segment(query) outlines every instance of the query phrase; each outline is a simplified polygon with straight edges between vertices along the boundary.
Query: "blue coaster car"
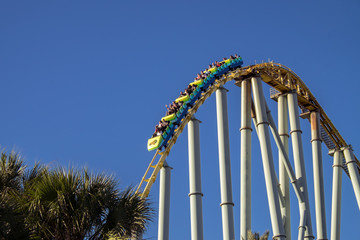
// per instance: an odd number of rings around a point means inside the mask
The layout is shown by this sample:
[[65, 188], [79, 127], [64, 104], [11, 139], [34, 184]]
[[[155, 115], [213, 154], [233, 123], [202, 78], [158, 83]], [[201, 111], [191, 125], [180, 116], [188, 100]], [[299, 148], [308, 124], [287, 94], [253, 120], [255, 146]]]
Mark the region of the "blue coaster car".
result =
[[241, 67], [241, 66], [243, 63], [243, 61], [241, 57], [236, 59], [235, 58], [233, 65], [232, 63], [232, 68], [234, 68]]
[[188, 105], [193, 106], [193, 104], [194, 104], [196, 100], [198, 100], [201, 95], [201, 91], [200, 88], [198, 89], [192, 93], [193, 96], [188, 104]]
[[203, 88], [205, 92], [206, 90], [215, 80], [215, 75], [211, 76], [211, 75], [207, 77], [204, 82], [204, 85]]
[[177, 114], [178, 114], [178, 118], [176, 122], [176, 124], [180, 125], [180, 124], [182, 120], [186, 115], [188, 111], [189, 107], [190, 106], [188, 106], [184, 107], [185, 108], [179, 110]]
[[171, 124], [167, 127], [167, 128], [165, 132], [162, 136], [164, 140], [163, 141], [159, 147], [160, 148], [166, 145], [167, 145], [168, 141], [169, 141], [173, 134], [175, 129], [175, 125]]
[[220, 77], [228, 71], [229, 71], [229, 64], [225, 63], [223, 65], [218, 68], [216, 76], [219, 77]]

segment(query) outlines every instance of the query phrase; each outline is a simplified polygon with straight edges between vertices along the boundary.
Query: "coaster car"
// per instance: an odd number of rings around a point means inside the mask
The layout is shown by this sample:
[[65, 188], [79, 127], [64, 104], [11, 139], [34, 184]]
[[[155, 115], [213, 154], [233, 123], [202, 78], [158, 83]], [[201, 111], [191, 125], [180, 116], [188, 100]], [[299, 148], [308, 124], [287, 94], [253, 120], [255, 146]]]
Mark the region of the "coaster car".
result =
[[199, 86], [203, 84], [203, 79], [202, 79], [195, 81], [189, 84], [191, 85], [195, 85]]
[[148, 142], [147, 147], [148, 151], [151, 151], [156, 149], [160, 147], [160, 146], [163, 142], [163, 140], [162, 136], [158, 136], [148, 139]]
[[214, 67], [207, 70], [211, 73], [215, 73], [217, 69], [218, 68]]
[[226, 63], [224, 64], [230, 64], [231, 63], [231, 59], [228, 59], [222, 62]]
[[177, 119], [176, 114], [177, 113], [173, 113], [173, 114], [168, 115], [162, 118], [161, 120], [166, 121], [172, 122], [176, 121], [176, 117]]
[[180, 97], [175, 100], [175, 102], [188, 102], [190, 99], [189, 95], [185, 95], [185, 96]]

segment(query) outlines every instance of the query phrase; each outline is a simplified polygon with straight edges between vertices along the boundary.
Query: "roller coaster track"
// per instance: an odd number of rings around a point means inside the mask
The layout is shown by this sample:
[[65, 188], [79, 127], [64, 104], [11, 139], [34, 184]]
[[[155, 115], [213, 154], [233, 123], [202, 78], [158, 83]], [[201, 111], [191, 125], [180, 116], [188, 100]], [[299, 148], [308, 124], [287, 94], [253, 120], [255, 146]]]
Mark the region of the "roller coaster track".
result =
[[[323, 109], [304, 82], [289, 68], [280, 64], [269, 62], [244, 67], [229, 71], [216, 80], [214, 84], [207, 89], [188, 112], [186, 116], [175, 131], [173, 136], [163, 151], [157, 150], [148, 167], [136, 191], [142, 198], [146, 198], [149, 194], [152, 185], [155, 181], [158, 174], [166, 159], [175, 143], [187, 124], [192, 118], [202, 104], [219, 88], [231, 80], [235, 80], [235, 84], [240, 86], [238, 83], [243, 79], [253, 76], [260, 76], [262, 80], [276, 90], [274, 97], [276, 100], [276, 95], [289, 92], [296, 92], [298, 97], [298, 105], [304, 112], [304, 113], [316, 110], [320, 112], [320, 119], [322, 140], [330, 150], [335, 149], [340, 149], [349, 146], [340, 134]], [[360, 163], [356, 157], [354, 156], [359, 172], [360, 170]], [[346, 164], [344, 164], [344, 171], [349, 175]]]

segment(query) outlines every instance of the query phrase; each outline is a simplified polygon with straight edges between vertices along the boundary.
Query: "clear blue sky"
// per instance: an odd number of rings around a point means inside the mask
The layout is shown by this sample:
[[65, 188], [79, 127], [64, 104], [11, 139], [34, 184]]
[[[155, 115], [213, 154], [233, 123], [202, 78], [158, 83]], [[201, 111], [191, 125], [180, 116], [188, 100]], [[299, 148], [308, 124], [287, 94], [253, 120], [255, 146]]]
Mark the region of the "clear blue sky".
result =
[[[85, 166], [94, 171], [114, 174], [123, 188], [138, 184], [153, 154], [146, 151], [147, 138], [151, 136], [155, 124], [165, 112], [165, 105], [172, 101], [197, 73], [210, 63], [234, 53], [242, 55], [245, 65], [257, 63], [270, 59], [290, 67], [303, 79], [347, 142], [354, 146], [355, 154], [360, 156], [359, 99], [360, 81], [358, 71], [360, 50], [359, 15], [360, 5], [358, 1], [308, 1], [304, 2], [272, 1], [166, 1], [40, 1], [1, 1], [0, 6], [0, 107], [1, 111], [0, 142], [2, 148], [19, 151], [30, 166], [36, 161], [55, 166]], [[213, 96], [198, 110], [197, 117], [202, 121], [201, 128], [203, 198], [205, 239], [222, 239], [219, 176], [217, 151], [215, 97]], [[167, 160], [173, 168], [172, 177], [170, 237], [176, 240], [190, 239], [190, 229], [187, 145], [187, 134], [185, 130]], [[239, 203], [240, 89], [229, 82], [226, 87], [230, 90], [228, 97], [229, 107], [231, 151], [236, 236], [239, 240]], [[252, 229], [261, 232], [271, 228], [262, 167], [257, 137], [253, 133], [253, 206]], [[342, 228], [341, 239], [360, 239], [359, 227], [360, 215], [349, 179], [343, 175]], [[315, 230], [309, 123], [303, 120], [302, 124], [313, 224]], [[323, 147], [328, 236], [330, 238], [330, 224], [332, 161]], [[296, 198], [292, 195], [292, 211], [293, 237], [297, 236], [297, 226], [299, 221]], [[144, 236], [148, 239], [157, 239], [157, 224], [156, 219]], [[149, 194], [155, 207], [158, 203], [158, 181]], [[269, 100], [275, 118], [276, 112], [275, 103]]]

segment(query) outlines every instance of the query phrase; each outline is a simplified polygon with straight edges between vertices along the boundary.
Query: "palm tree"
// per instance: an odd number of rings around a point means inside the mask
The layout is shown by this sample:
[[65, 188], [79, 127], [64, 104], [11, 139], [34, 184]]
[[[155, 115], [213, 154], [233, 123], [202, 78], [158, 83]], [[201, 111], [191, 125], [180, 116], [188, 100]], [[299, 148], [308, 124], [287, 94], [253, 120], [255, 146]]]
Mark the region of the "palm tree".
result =
[[112, 238], [117, 239], [127, 239], [139, 236], [145, 231], [147, 224], [152, 218], [153, 212], [148, 201], [135, 194], [131, 187], [121, 193], [117, 188], [117, 183], [113, 177], [103, 174], [91, 174], [86, 170], [66, 169], [60, 168], [51, 170], [38, 164], [28, 171], [20, 156], [13, 152], [9, 154], [2, 152], [0, 162], [0, 239], [87, 239], [91, 240]]
[[135, 194], [134, 189], [130, 188], [121, 193], [119, 200], [116, 205], [114, 209], [110, 212], [108, 216], [108, 220], [104, 228], [107, 233], [107, 237], [117, 239], [124, 239], [128, 238], [135, 239], [142, 235], [146, 228], [147, 223], [152, 220], [153, 213], [154, 213], [152, 209], [150, 209], [150, 204], [147, 199], [142, 199], [139, 195]]
[[248, 230], [247, 235], [248, 240], [267, 240], [269, 236], [269, 231], [267, 231], [262, 235], [260, 237], [260, 234], [256, 232], [253, 233], [251, 230]]
[[28, 234], [24, 227], [24, 215], [18, 212], [17, 211], [17, 206], [15, 201], [13, 201], [13, 196], [19, 195], [21, 188], [22, 182], [22, 178], [25, 169], [23, 165], [23, 161], [19, 155], [13, 152], [9, 154], [2, 152], [0, 162], [0, 239], [17, 239], [26, 238]]
[[26, 167], [20, 155], [14, 152], [8, 153], [2, 151], [0, 162], [0, 239], [29, 239], [29, 232], [25, 225], [25, 220], [27, 216], [26, 211], [19, 211], [19, 204], [25, 188], [33, 184], [47, 169], [36, 163], [32, 169], [26, 171]]
[[48, 171], [37, 181], [24, 191], [22, 199], [22, 211], [29, 211], [25, 222], [31, 231], [33, 238], [52, 239], [103, 239], [110, 236], [123, 237], [127, 237], [138, 236], [145, 230], [146, 224], [151, 218], [153, 212], [146, 200], [141, 199], [130, 189], [129, 189], [120, 194], [116, 188], [116, 182], [113, 177], [102, 174], [95, 175], [89, 174], [87, 170], [82, 171], [73, 169], [66, 171], [61, 167], [52, 171]]

